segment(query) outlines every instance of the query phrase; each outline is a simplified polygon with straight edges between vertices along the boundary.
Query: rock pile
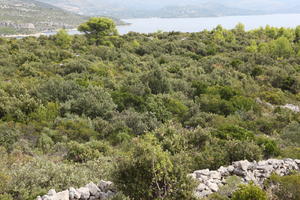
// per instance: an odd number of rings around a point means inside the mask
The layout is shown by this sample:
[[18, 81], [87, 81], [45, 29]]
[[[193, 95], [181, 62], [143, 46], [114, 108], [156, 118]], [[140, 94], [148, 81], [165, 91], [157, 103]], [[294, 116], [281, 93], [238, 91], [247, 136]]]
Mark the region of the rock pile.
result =
[[[213, 193], [218, 191], [220, 187], [226, 185], [226, 179], [230, 176], [236, 176], [240, 177], [243, 183], [248, 183], [253, 182], [259, 186], [263, 186], [263, 182], [273, 173], [275, 173], [281, 176], [289, 175], [293, 171], [300, 171], [300, 160], [286, 159], [283, 160], [273, 159], [263, 161], [255, 162], [250, 162], [246, 160], [242, 161], [238, 161], [227, 167], [221, 167], [217, 170], [213, 170], [205, 169], [196, 171], [188, 175], [199, 181], [199, 185], [196, 189], [195, 194], [197, 197], [202, 198], [207, 196]], [[113, 188], [113, 183], [108, 181], [99, 181], [101, 182], [97, 185], [91, 182], [85, 186], [78, 189], [72, 188], [58, 193], [53, 189], [48, 192], [48, 194], [42, 197], [38, 196], [36, 200], [105, 200], [109, 199], [114, 196], [116, 192]]]
[[247, 160], [235, 162], [231, 165], [227, 167], [221, 167], [217, 170], [211, 172], [209, 169], [199, 170], [189, 175], [199, 181], [199, 184], [195, 192], [197, 197], [202, 198], [207, 196], [213, 193], [218, 191], [220, 187], [226, 184], [226, 178], [230, 176], [236, 176], [241, 177], [243, 183], [248, 183], [252, 181], [257, 185], [262, 186], [265, 179], [267, 179], [273, 173], [283, 176], [287, 175], [291, 173], [291, 171], [300, 171], [300, 160], [287, 159], [281, 160], [274, 159], [271, 159], [263, 161], [255, 162], [257, 161], [251, 162], [247, 161]]
[[83, 187], [82, 187], [78, 189], [72, 188], [72, 187], [67, 190], [60, 192], [57, 193], [54, 189], [51, 189], [48, 193], [48, 194], [41, 197], [40, 196], [35, 200], [88, 200], [104, 200], [109, 199], [115, 195], [115, 192], [113, 188], [113, 183], [108, 181], [100, 181], [98, 185], [97, 185], [92, 182]]

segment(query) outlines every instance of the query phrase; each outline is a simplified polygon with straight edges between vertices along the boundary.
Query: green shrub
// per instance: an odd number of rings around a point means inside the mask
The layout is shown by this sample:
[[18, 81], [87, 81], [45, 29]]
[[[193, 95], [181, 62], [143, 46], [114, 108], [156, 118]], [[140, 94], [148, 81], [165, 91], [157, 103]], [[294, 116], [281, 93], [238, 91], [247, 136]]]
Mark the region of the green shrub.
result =
[[193, 199], [193, 193], [194, 185], [184, 172], [181, 167], [171, 161], [169, 154], [161, 149], [154, 137], [148, 135], [141, 139], [134, 140], [132, 155], [120, 161], [114, 174], [114, 182], [119, 190], [131, 198], [136, 199], [152, 200], [155, 199]]
[[230, 163], [235, 161], [244, 160], [254, 161], [255, 160], [259, 160], [263, 157], [263, 153], [260, 147], [254, 143], [252, 142], [239, 141], [233, 140], [234, 141], [230, 141], [225, 144], [225, 148], [228, 153], [228, 155]]
[[124, 193], [118, 192], [115, 196], [110, 199], [113, 200], [129, 200], [131, 199], [123, 194]]
[[292, 122], [286, 126], [282, 131], [281, 138], [290, 143], [291, 144], [295, 145], [300, 147], [300, 133], [299, 135], [300, 128], [300, 124], [297, 122]]
[[281, 156], [285, 158], [300, 159], [300, 147], [294, 147], [290, 146], [292, 147], [287, 147], [282, 149], [281, 152]]
[[39, 148], [45, 153], [49, 152], [49, 151], [54, 144], [53, 140], [47, 135], [43, 133], [42, 134], [39, 138], [37, 142], [37, 147]]
[[9, 194], [0, 194], [0, 200], [14, 200], [12, 196]]
[[171, 86], [169, 81], [167, 77], [165, 72], [159, 69], [154, 69], [156, 70], [151, 71], [145, 78], [147, 82], [152, 94], [168, 93], [171, 89]]
[[254, 139], [254, 135], [252, 132], [245, 129], [241, 127], [233, 125], [225, 125], [219, 129], [213, 134], [217, 137], [221, 139], [225, 139], [228, 140], [232, 139], [241, 140], [252, 140]]
[[194, 158], [195, 165], [193, 169], [195, 170], [202, 169], [207, 169], [207, 168], [215, 170], [219, 168], [221, 166], [226, 166], [230, 164], [229, 156], [228, 153], [224, 147], [224, 146], [214, 144], [210, 144], [212, 145], [207, 146], [203, 151], [195, 153], [193, 156]]
[[268, 91], [270, 92], [265, 92], [261, 94], [262, 99], [268, 102], [269, 103], [277, 105], [281, 105], [285, 103], [285, 98], [283, 93], [278, 91], [272, 91], [274, 92]]
[[88, 87], [86, 91], [78, 95], [78, 97], [69, 102], [68, 103], [69, 106], [66, 107], [66, 110], [79, 115], [83, 115], [87, 116], [91, 118], [102, 117], [104, 118], [108, 116], [111, 112], [115, 111], [116, 105], [114, 104], [110, 94], [100, 87]]
[[21, 134], [19, 130], [16, 128], [16, 124], [12, 123], [4, 123], [0, 124], [0, 142], [1, 146], [6, 148], [6, 150], [10, 151], [12, 150], [12, 146], [16, 141], [17, 143], [18, 138], [20, 138]]
[[255, 101], [253, 99], [242, 96], [236, 96], [232, 98], [231, 101], [234, 107], [238, 110], [244, 111], [248, 111], [253, 109], [253, 110], [257, 108]]
[[299, 200], [300, 198], [300, 175], [299, 173], [297, 174], [286, 176], [281, 177], [277, 175], [272, 175], [268, 181], [271, 187], [271, 189], [272, 193], [278, 197], [278, 199], [293, 200]]
[[280, 154], [280, 148], [275, 140], [270, 139], [266, 137], [260, 137], [256, 138], [256, 143], [263, 149], [264, 155], [266, 158], [279, 156]]
[[218, 194], [219, 198], [228, 199], [228, 197], [232, 196], [232, 195], [239, 187], [241, 183], [241, 178], [237, 176], [231, 176], [227, 178], [226, 179], [226, 185], [222, 186], [216, 194]]
[[68, 144], [68, 152], [66, 158], [75, 162], [80, 162], [80, 163], [98, 159], [100, 156], [101, 158], [101, 154], [96, 148], [90, 147], [89, 146], [85, 144], [81, 144], [76, 142], [72, 142]]
[[20, 163], [10, 166], [10, 170], [9, 173], [12, 177], [9, 185], [10, 187], [9, 194], [12, 195], [14, 200], [30, 200], [34, 199], [39, 195], [43, 195], [47, 193], [50, 189], [54, 189], [57, 191], [62, 191], [70, 187], [78, 188], [83, 186], [91, 181], [96, 183], [100, 180], [107, 180], [109, 179], [108, 175], [111, 173], [112, 167], [111, 163], [112, 159], [110, 158], [101, 158], [96, 161], [92, 161], [85, 163], [81, 164], [77, 163], [76, 164], [72, 163], [53, 161], [46, 157], [47, 158], [32, 159], [25, 162]]
[[247, 185], [241, 185], [237, 191], [233, 193], [232, 200], [268, 200], [266, 192], [262, 190], [262, 189], [257, 186], [254, 185], [254, 184], [251, 184]]

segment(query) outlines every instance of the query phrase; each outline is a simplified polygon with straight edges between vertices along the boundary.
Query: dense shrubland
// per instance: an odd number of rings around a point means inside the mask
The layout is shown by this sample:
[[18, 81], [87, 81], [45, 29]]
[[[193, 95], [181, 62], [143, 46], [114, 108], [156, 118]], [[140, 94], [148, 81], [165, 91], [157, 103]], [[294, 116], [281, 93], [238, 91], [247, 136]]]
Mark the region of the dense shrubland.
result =
[[[216, 169], [237, 160], [247, 159], [251, 161], [274, 157], [287, 157], [300, 159], [300, 113], [274, 105], [297, 104], [300, 99], [300, 27], [293, 29], [266, 27], [246, 32], [240, 23], [234, 30], [226, 30], [219, 26], [213, 30], [196, 33], [177, 33], [179, 32], [145, 34], [131, 33], [119, 37], [112, 28], [106, 35], [93, 33], [86, 28], [86, 35], [70, 36], [63, 31], [53, 36], [47, 37], [16, 39], [0, 39], [0, 155], [0, 199], [28, 200], [45, 193], [48, 189], [53, 188], [59, 190], [78, 186], [101, 179], [113, 180], [123, 192], [115, 198], [150, 199], [192, 199], [193, 183], [186, 177], [187, 173], [204, 168]], [[292, 200], [299, 198], [299, 190], [285, 183], [291, 182], [299, 184], [299, 175], [284, 178], [274, 177], [270, 181], [279, 186], [268, 191], [268, 195], [275, 199], [284, 199], [282, 192], [290, 191]], [[266, 199], [266, 194], [254, 185], [237, 187], [237, 192], [232, 195], [232, 199]], [[258, 197], [248, 197], [249, 191]], [[220, 195], [217, 199], [229, 199]], [[273, 107], [265, 103], [272, 103]]]

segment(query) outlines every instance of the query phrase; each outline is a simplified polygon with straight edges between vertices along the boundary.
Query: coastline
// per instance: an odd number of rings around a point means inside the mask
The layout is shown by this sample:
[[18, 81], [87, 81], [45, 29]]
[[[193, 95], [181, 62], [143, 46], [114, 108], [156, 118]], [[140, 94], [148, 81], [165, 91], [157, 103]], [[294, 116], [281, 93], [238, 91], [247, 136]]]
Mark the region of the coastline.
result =
[[[33, 37], [48, 36], [53, 35], [59, 31], [61, 29], [56, 29], [58, 30], [47, 30], [40, 32], [29, 34], [23, 34], [7, 35], [0, 35], [0, 39], [1, 37], [4, 38], [20, 38], [29, 37]], [[64, 29], [68, 32], [73, 31], [77, 31], [77, 29], [75, 28], [71, 29]]]

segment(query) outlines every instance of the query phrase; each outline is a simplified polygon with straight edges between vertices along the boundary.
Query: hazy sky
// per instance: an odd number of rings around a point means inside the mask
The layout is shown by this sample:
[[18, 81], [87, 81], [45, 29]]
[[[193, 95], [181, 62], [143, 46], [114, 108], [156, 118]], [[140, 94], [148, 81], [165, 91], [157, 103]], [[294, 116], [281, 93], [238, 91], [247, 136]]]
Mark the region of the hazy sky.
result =
[[[194, 5], [206, 3], [215, 3], [222, 4], [227, 6], [234, 7], [249, 9], [270, 10], [283, 8], [292, 7], [296, 5], [300, 5], [300, 0], [221, 0], [223, 1], [217, 0], [108, 0], [84, 0], [87, 1], [92, 2], [96, 4], [105, 3], [115, 4], [133, 8], [140, 8], [142, 7], [147, 8], [158, 7], [162, 7], [170, 5]], [[73, 1], [77, 1], [79, 0], [75, 0]]]

